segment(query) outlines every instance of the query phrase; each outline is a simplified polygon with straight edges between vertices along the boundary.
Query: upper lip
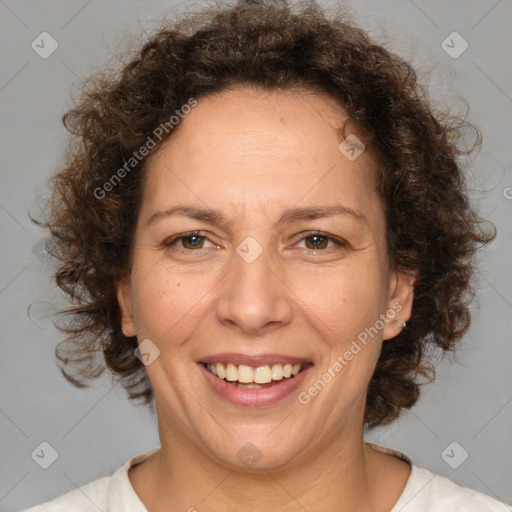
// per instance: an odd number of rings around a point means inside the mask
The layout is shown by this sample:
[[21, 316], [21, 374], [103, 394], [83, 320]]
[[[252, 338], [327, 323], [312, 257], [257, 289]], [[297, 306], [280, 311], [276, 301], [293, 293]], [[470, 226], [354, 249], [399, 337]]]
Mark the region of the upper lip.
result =
[[244, 365], [255, 367], [261, 366], [267, 364], [301, 364], [312, 363], [312, 361], [308, 359], [291, 355], [277, 354], [263, 354], [252, 356], [240, 353], [221, 353], [217, 354], [206, 356], [198, 360], [198, 362], [207, 364], [222, 363], [231, 363], [237, 365], [243, 364]]

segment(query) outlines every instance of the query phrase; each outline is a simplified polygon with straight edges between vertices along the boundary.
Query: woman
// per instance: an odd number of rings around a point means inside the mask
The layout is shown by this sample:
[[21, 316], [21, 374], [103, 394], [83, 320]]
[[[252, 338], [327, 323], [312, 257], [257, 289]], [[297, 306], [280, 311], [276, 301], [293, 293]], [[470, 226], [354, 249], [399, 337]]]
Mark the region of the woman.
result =
[[78, 106], [65, 115], [65, 124], [76, 138], [66, 166], [53, 179], [54, 192], [44, 225], [52, 231], [51, 253], [58, 258], [57, 284], [75, 300], [67, 338], [57, 349], [64, 374], [79, 386], [102, 372], [97, 353], [133, 398], [155, 403], [162, 448], [137, 456], [113, 474], [31, 510], [70, 510], [339, 511], [507, 511], [508, 506], [418, 467], [404, 454], [364, 442], [364, 430], [390, 423], [419, 399], [419, 378], [431, 376], [428, 347], [452, 351], [469, 326], [470, 281], [476, 249], [493, 238], [480, 230], [480, 220], [464, 193], [464, 176], [456, 158], [463, 148], [455, 136], [458, 121], [432, 113], [410, 65], [371, 41], [365, 33], [342, 19], [329, 19], [314, 4], [296, 11], [279, 2], [247, 2], [196, 13], [158, 32], [120, 74], [93, 79]]

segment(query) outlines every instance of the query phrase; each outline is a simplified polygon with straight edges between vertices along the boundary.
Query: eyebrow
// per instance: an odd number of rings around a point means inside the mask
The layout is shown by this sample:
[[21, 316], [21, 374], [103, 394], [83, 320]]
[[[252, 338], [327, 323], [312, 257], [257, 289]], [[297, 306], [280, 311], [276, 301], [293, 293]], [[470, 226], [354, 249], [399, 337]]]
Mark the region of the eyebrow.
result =
[[[339, 215], [347, 215], [361, 222], [367, 223], [366, 217], [361, 213], [351, 208], [338, 204], [319, 207], [317, 206], [297, 208], [297, 207], [285, 210], [276, 224], [279, 225], [291, 223], [302, 220], [311, 220]], [[184, 205], [178, 205], [168, 209], [153, 213], [146, 222], [146, 227], [159, 219], [174, 216], [185, 216], [214, 225], [222, 226], [230, 232], [228, 219], [218, 210], [206, 208], [202, 208]]]
[[361, 213], [351, 208], [338, 204], [334, 205], [331, 205], [319, 207], [314, 207], [292, 208], [285, 211], [281, 216], [277, 224], [282, 224], [291, 223], [300, 220], [311, 220], [338, 215], [347, 215], [363, 222], [367, 222], [366, 217]]

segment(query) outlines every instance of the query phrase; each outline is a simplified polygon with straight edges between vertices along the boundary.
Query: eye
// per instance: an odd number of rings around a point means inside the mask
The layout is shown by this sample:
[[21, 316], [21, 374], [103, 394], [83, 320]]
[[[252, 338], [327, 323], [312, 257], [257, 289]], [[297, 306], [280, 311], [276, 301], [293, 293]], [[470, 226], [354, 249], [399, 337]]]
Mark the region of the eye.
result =
[[347, 247], [348, 245], [345, 241], [325, 234], [320, 232], [309, 232], [302, 236], [301, 240], [298, 243], [304, 242], [307, 249], [318, 251], [323, 251], [331, 248], [334, 246]]
[[[192, 251], [205, 248], [204, 246], [205, 242], [211, 243], [205, 235], [198, 231], [194, 231], [177, 235], [169, 239], [164, 242], [164, 246], [167, 247], [176, 246], [181, 249], [188, 250]], [[213, 243], [212, 247], [216, 247]]]

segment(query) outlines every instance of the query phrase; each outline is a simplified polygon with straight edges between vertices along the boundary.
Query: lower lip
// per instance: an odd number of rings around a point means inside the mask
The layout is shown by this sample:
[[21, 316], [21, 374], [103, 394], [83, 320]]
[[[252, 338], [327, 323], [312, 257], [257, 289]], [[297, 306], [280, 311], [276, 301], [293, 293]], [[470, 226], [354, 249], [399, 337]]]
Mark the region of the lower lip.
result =
[[300, 385], [305, 378], [312, 366], [307, 367], [293, 378], [283, 379], [280, 383], [264, 388], [241, 388], [228, 383], [227, 381], [220, 379], [207, 370], [203, 364], [198, 364], [206, 379], [215, 392], [231, 403], [238, 406], [255, 407], [262, 407], [274, 404], [291, 395]]

